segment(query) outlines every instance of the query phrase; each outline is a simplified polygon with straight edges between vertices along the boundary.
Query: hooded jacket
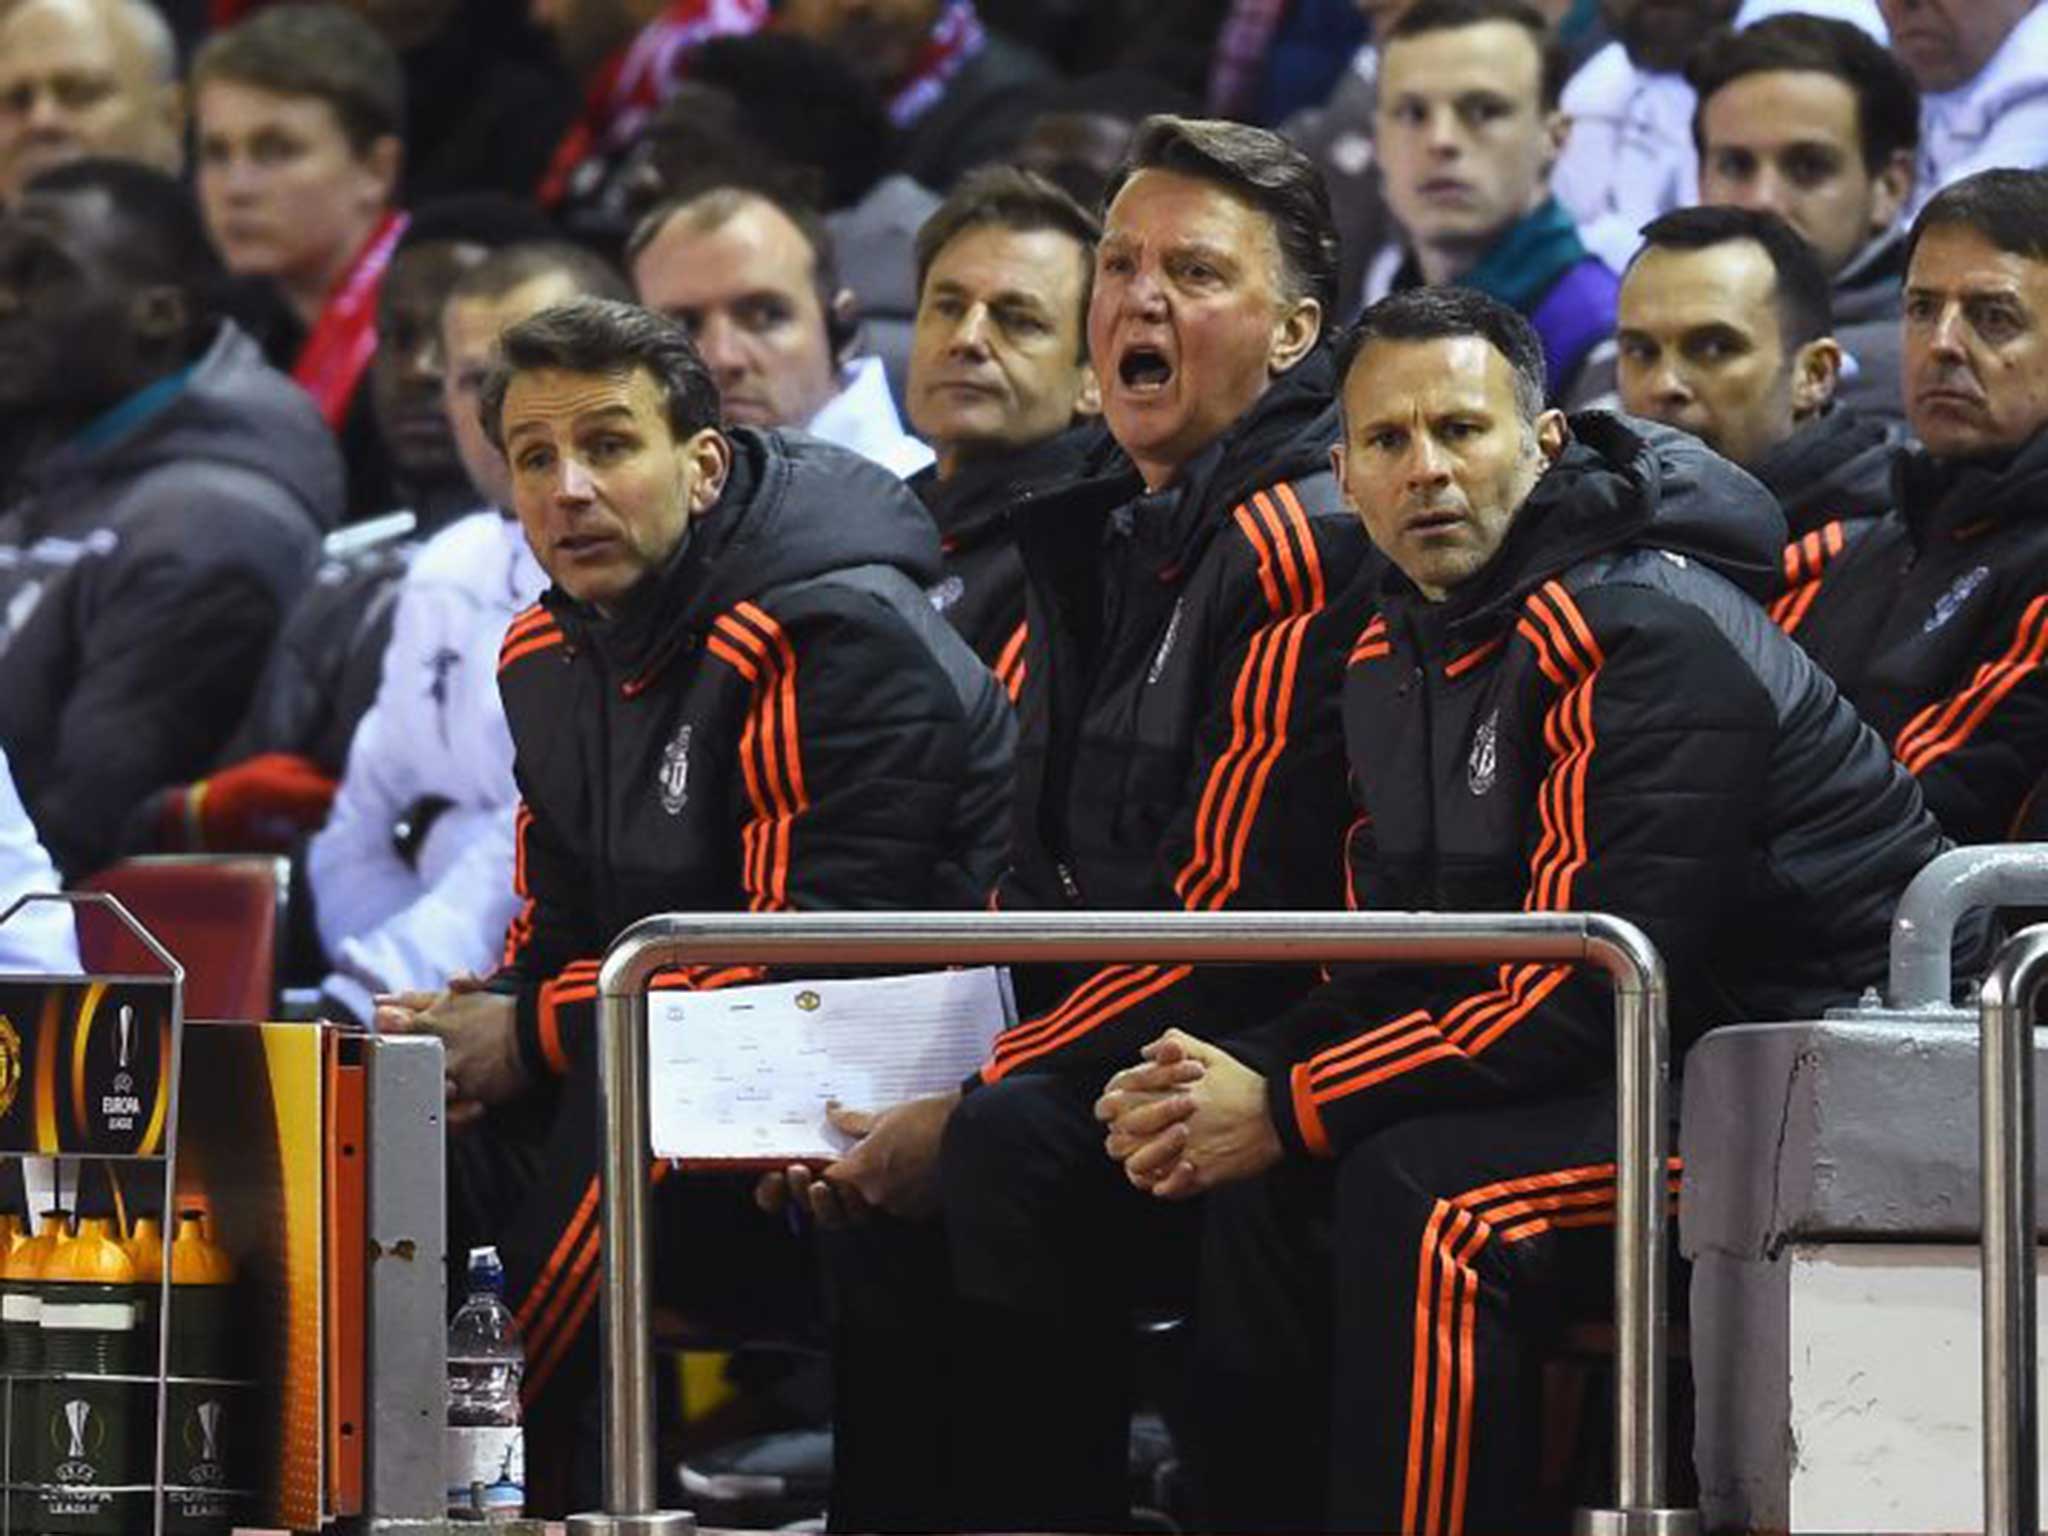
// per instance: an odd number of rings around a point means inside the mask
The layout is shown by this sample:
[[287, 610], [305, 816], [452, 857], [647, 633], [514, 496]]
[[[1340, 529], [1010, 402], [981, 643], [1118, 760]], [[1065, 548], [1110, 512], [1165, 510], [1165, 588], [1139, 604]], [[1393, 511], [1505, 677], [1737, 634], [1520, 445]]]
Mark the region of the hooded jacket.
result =
[[22, 796], [61, 869], [75, 878], [114, 853], [125, 816], [152, 791], [203, 774], [239, 720], [282, 618], [312, 573], [323, 532], [340, 518], [343, 469], [333, 440], [304, 392], [265, 365], [253, 340], [226, 323], [197, 363], [150, 386], [26, 471], [0, 519], [0, 740], [13, 764]]
[[[1350, 900], [1361, 910], [1607, 911], [1641, 926], [1669, 966], [1672, 1037], [1678, 1051], [1715, 1023], [1809, 1016], [1881, 977], [1892, 908], [1905, 882], [1946, 845], [1914, 786], [1822, 674], [1747, 595], [1769, 585], [1782, 539], [1782, 520], [1764, 488], [1684, 433], [1597, 412], [1572, 419], [1573, 441], [1524, 502], [1491, 564], [1436, 604], [1391, 572], [1378, 610], [1352, 646], [1344, 691], [1345, 734], [1361, 812], [1349, 840]], [[1239, 1048], [1267, 1073], [1274, 1122], [1294, 1150], [1332, 1156], [1389, 1123], [1437, 1110], [1580, 1090], [1613, 1074], [1612, 1002], [1606, 982], [1559, 964], [1525, 963], [1474, 970], [1350, 968]]]
[[1838, 520], [1847, 533], [1865, 527], [1891, 506], [1891, 469], [1901, 441], [1896, 424], [1837, 405], [1805, 423], [1753, 467], [1756, 476], [1777, 499], [1786, 520], [1789, 540], [1795, 541]]
[[[1014, 516], [1027, 580], [1028, 620], [1011, 861], [995, 899], [1001, 908], [1209, 910], [1335, 906], [1342, 890], [1338, 845], [1347, 816], [1338, 703], [1344, 641], [1356, 631], [1370, 546], [1356, 515], [1341, 506], [1328, 459], [1339, 429], [1331, 359], [1320, 349], [1282, 378], [1171, 486], [1148, 494], [1128, 460], [1111, 446], [1079, 484], [1025, 503]], [[991, 1083], [1014, 1071], [1060, 1071], [1093, 1082], [1135, 1059], [1139, 1048], [1169, 1024], [1227, 1030], [1272, 1013], [1314, 980], [1289, 970], [1123, 964], [1078, 974], [1065, 968], [1020, 977], [1028, 1006], [1047, 1005], [1000, 1037], [978, 1080]]]
[[1108, 437], [1099, 422], [1089, 421], [1010, 454], [963, 463], [949, 480], [939, 481], [935, 467], [920, 472], [910, 483], [936, 522], [941, 540], [943, 574], [929, 593], [932, 602], [1004, 684], [1014, 701], [1021, 685], [1025, 605], [1023, 568], [1010, 518], [1013, 507], [1033, 496], [1068, 484], [1104, 454]]
[[1950, 836], [1963, 843], [2006, 840], [2048, 756], [2048, 456], [2048, 430], [2000, 464], [1946, 464], [1918, 451], [1901, 456], [1895, 470], [1896, 509], [1839, 551], [1813, 551], [1796, 603], [1779, 619], [1831, 676], [1920, 784], [1930, 807]]
[[[940, 563], [936, 533], [922, 507], [898, 478], [851, 452], [801, 435], [734, 429], [734, 469], [717, 504], [693, 522], [678, 550], [607, 618], [553, 587], [511, 623], [500, 651], [499, 684], [512, 737], [518, 793], [515, 887], [524, 904], [512, 922], [496, 989], [516, 995], [519, 1041], [530, 1070], [561, 1074], [589, 1056], [590, 1005], [603, 949], [630, 922], [661, 911], [922, 909], [979, 906], [1000, 865], [1015, 722], [1002, 690], [924, 597]], [[737, 978], [731, 971], [678, 978], [703, 986]]]

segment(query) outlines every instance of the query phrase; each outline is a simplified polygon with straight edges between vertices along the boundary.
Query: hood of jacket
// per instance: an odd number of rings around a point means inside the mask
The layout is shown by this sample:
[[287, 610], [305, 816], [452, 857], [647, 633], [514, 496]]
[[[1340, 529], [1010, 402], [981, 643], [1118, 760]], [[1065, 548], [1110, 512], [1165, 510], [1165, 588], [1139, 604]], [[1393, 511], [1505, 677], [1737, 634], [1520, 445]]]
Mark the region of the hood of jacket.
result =
[[[1540, 479], [1520, 508], [1491, 563], [1447, 597], [1444, 620], [1453, 624], [1510, 611], [1531, 590], [1585, 560], [1630, 546], [1655, 548], [1702, 562], [1753, 595], [1762, 596], [1778, 581], [1786, 535], [1783, 515], [1767, 488], [1687, 433], [1637, 418], [1596, 411], [1573, 416], [1566, 449]], [[1390, 580], [1412, 593], [1415, 589], [1390, 565]]]
[[325, 533], [338, 522], [344, 501], [344, 470], [339, 451], [312, 401], [290, 380], [267, 365], [255, 341], [231, 322], [223, 322], [208, 348], [164, 400], [133, 423], [91, 428], [55, 450], [26, 474], [23, 487], [37, 503], [36, 521], [50, 528], [60, 527], [68, 515], [102, 507], [107, 495], [158, 469], [216, 465], [260, 475], [284, 490], [315, 533]]
[[1002, 533], [1013, 506], [1036, 493], [1064, 486], [1086, 475], [1110, 448], [1107, 432], [1099, 418], [1093, 418], [1011, 453], [964, 462], [950, 479], [940, 482], [935, 465], [919, 472], [908, 482], [935, 521], [944, 547], [949, 550], [966, 549]]
[[732, 471], [716, 505], [690, 523], [685, 537], [663, 567], [635, 588], [614, 616], [605, 617], [552, 586], [544, 601], [571, 632], [589, 635], [618, 665], [637, 672], [658, 662], [684, 634], [705, 630], [719, 613], [772, 589], [860, 566], [893, 566], [922, 588], [941, 575], [939, 539], [930, 516], [902, 480], [859, 454], [797, 432], [732, 428], [725, 433], [733, 449]]
[[1755, 466], [1755, 474], [1778, 499], [1794, 539], [1833, 519], [1855, 519], [1879, 516], [1891, 506], [1891, 467], [1899, 446], [1899, 433], [1890, 423], [1837, 405], [1807, 422]]
[[1893, 494], [1916, 543], [1923, 544], [1932, 536], [1998, 520], [2038, 516], [2048, 504], [2048, 428], [2043, 428], [2012, 453], [1982, 460], [1941, 460], [1919, 447], [1899, 453], [1894, 463]]

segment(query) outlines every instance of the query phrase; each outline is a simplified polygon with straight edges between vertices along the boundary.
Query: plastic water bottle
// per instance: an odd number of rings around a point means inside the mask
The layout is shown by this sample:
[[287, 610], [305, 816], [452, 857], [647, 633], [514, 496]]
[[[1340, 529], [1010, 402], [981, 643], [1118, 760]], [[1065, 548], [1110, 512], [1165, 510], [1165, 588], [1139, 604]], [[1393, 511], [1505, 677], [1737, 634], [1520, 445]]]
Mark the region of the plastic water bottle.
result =
[[449, 1513], [470, 1519], [509, 1520], [523, 1516], [525, 1479], [521, 1401], [524, 1356], [516, 1319], [503, 1300], [504, 1271], [495, 1247], [472, 1248], [468, 1261], [468, 1296], [450, 1324], [448, 1348], [448, 1420], [447, 1483]]

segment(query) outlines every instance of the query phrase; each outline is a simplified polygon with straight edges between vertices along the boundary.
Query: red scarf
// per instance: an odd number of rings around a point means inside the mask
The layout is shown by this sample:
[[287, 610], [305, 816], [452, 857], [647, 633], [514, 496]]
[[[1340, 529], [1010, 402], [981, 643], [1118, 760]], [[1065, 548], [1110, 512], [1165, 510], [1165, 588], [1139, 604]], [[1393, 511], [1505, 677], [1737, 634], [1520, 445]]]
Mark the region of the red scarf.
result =
[[900, 80], [890, 90], [887, 107], [892, 123], [899, 128], [908, 127], [941, 99], [946, 85], [959, 69], [982, 51], [988, 39], [972, 0], [949, 0]]
[[573, 175], [586, 160], [622, 152], [667, 97], [683, 74], [683, 54], [714, 37], [755, 33], [769, 21], [769, 0], [673, 0], [667, 9], [599, 67], [587, 93], [583, 115], [573, 124], [558, 147], [535, 196], [546, 209], [558, 207], [569, 192]]
[[409, 221], [404, 213], [392, 210], [383, 217], [329, 293], [291, 372], [295, 381], [313, 397], [329, 427], [339, 433], [357, 387], [378, 345], [375, 325], [381, 284], [397, 243]]

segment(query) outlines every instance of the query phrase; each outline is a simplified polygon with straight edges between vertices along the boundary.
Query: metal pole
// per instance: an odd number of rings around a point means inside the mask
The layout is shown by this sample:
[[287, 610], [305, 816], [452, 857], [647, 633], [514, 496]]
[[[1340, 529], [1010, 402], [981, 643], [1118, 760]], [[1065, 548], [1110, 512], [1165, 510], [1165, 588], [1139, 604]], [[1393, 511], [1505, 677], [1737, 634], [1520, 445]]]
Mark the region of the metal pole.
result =
[[790, 965], [1180, 961], [1266, 964], [1371, 961], [1446, 964], [1545, 961], [1597, 965], [1615, 979], [1617, 1059], [1617, 1495], [1613, 1509], [1579, 1511], [1577, 1528], [1591, 1536], [1687, 1536], [1698, 1528], [1695, 1511], [1665, 1508], [1663, 1388], [1667, 997], [1662, 961], [1641, 931], [1616, 918], [1576, 913], [1110, 913], [1041, 914], [933, 913], [688, 915], [652, 916], [627, 929], [609, 949], [599, 976], [600, 1071], [603, 1075], [603, 1285], [606, 1512], [572, 1517], [578, 1536], [650, 1536], [688, 1530], [690, 1516], [656, 1511], [646, 1316], [646, 988], [658, 969], [700, 963]]
[[2035, 1536], [2039, 1529], [2036, 1300], [2032, 1014], [2043, 983], [2048, 981], [2048, 924], [2022, 931], [2005, 945], [1987, 975], [1980, 994], [1980, 1148], [1982, 1172], [1982, 1337], [1985, 1530], [1988, 1536]]
[[1903, 891], [1893, 919], [1886, 1001], [1895, 1010], [1952, 1008], [1952, 949], [1957, 926], [1971, 912], [2011, 905], [2048, 903], [2048, 844], [1989, 844], [1954, 848], [1930, 861]]

